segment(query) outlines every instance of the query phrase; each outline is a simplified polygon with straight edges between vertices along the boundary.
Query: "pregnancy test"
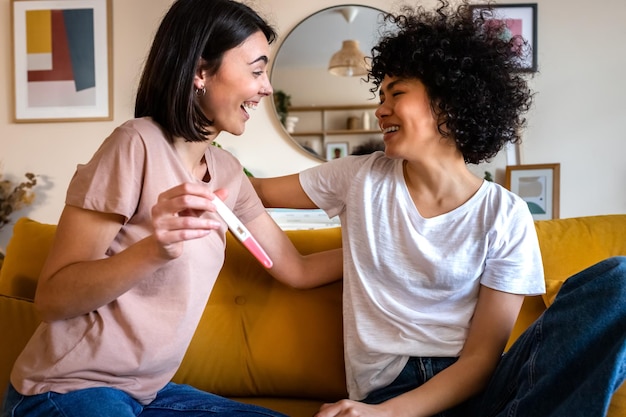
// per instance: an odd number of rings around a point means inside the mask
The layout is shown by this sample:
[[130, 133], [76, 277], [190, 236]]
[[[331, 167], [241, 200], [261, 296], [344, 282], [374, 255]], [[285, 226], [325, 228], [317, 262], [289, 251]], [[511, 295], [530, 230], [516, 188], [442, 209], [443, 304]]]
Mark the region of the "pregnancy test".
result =
[[259, 244], [249, 231], [243, 224], [223, 202], [219, 197], [216, 196], [212, 201], [216, 208], [217, 213], [219, 214], [226, 223], [231, 231], [263, 266], [270, 269], [273, 265], [272, 261], [264, 250]]

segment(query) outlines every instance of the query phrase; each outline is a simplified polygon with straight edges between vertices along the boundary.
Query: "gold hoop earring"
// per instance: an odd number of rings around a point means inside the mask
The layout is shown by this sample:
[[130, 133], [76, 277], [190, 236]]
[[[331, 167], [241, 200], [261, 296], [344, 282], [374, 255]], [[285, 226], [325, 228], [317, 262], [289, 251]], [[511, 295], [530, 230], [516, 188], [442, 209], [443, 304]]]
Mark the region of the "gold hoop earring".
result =
[[206, 89], [203, 85], [201, 88], [194, 88], [194, 92], [197, 97], [203, 97], [206, 93]]

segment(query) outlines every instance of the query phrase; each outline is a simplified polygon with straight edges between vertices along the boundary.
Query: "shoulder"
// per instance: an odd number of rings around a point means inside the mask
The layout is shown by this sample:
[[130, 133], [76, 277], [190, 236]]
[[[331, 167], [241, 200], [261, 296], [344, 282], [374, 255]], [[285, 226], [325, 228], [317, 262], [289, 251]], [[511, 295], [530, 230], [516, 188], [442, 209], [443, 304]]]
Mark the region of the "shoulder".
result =
[[160, 126], [150, 118], [146, 117], [147, 118], [141, 118], [131, 119], [116, 128], [113, 133], [115, 135], [131, 138], [141, 139], [145, 141], [146, 139], [150, 140], [155, 138], [164, 139], [167, 141], [164, 132]]
[[536, 240], [536, 234], [534, 224], [534, 220], [527, 204], [522, 198], [496, 183], [488, 183], [486, 186], [486, 196], [484, 200], [481, 216], [490, 230], [490, 235], [493, 240], [507, 246], [527, 239]]
[[110, 152], [114, 151], [146, 154], [151, 152], [162, 153], [164, 148], [172, 147], [170, 143], [165, 136], [160, 126], [149, 118], [141, 118], [129, 120], [115, 128], [111, 134], [104, 140], [100, 147], [99, 152]]
[[397, 182], [398, 167], [402, 166], [402, 160], [389, 158], [382, 152], [376, 152], [366, 155], [353, 155], [329, 161], [301, 172], [299, 178], [302, 185], [308, 193], [307, 189], [317, 188], [346, 196], [349, 190], [360, 189], [364, 187], [371, 188], [368, 184], [374, 184], [393, 183]]
[[230, 152], [219, 145], [214, 144], [208, 147], [208, 152], [211, 153], [212, 157], [226, 162], [233, 162], [239, 164], [238, 159]]
[[239, 160], [230, 152], [220, 146], [212, 145], [207, 147], [206, 154], [212, 165], [219, 168], [220, 172], [228, 176], [236, 172], [238, 174], [243, 172], [243, 166]]
[[340, 173], [344, 172], [354, 176], [361, 170], [364, 169], [368, 171], [374, 169], [377, 171], [383, 171], [388, 170], [395, 166], [400, 161], [391, 159], [385, 156], [384, 152], [380, 151], [371, 154], [363, 155], [350, 155], [342, 158], [334, 159], [303, 171], [300, 175], [310, 176], [320, 175], [324, 176], [334, 173]]
[[492, 182], [485, 181], [485, 183], [482, 187], [484, 191], [484, 203], [487, 204], [492, 211], [502, 213], [507, 213], [528, 212], [528, 207], [526, 202], [520, 197], [499, 184]]
[[158, 124], [157, 124], [148, 118], [142, 118], [138, 119], [131, 119], [116, 127], [112, 132], [104, 141], [118, 141], [116, 142], [137, 140], [141, 141], [145, 137], [151, 138], [156, 136], [164, 138], [164, 135]]
[[459, 213], [466, 215], [461, 216], [461, 221], [481, 228], [492, 240], [505, 242], [515, 235], [520, 236], [534, 231], [534, 221], [527, 204], [523, 199], [497, 183], [485, 181], [478, 191]]

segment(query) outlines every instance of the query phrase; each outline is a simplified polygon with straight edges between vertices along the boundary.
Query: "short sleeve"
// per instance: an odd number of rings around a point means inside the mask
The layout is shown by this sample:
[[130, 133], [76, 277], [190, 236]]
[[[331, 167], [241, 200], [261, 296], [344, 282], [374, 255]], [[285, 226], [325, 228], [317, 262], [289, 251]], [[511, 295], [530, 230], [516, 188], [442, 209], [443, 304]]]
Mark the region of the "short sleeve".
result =
[[353, 183], [355, 176], [359, 170], [371, 157], [369, 154], [364, 156], [349, 156], [332, 160], [322, 164], [303, 171], [299, 174], [299, 179], [304, 191], [318, 207], [325, 211], [330, 218], [334, 217], [342, 213], [345, 209], [345, 200]]
[[244, 224], [254, 219], [263, 213], [265, 209], [260, 199], [256, 193], [250, 181], [245, 174], [242, 169], [240, 174], [242, 177], [239, 194], [236, 203], [234, 212]]
[[515, 199], [515, 204], [506, 216], [499, 216], [489, 236], [491, 242], [488, 257], [485, 264], [485, 270], [481, 279], [481, 284], [494, 289], [524, 295], [537, 295], [545, 293], [545, 283], [541, 255], [537, 235], [532, 216], [525, 202], [520, 199]]
[[66, 195], [66, 204], [95, 211], [122, 215], [128, 220], [136, 210], [141, 193], [142, 180], [146, 156], [145, 145], [135, 130], [121, 126], [114, 130], [110, 136], [106, 138], [89, 162], [78, 166], [68, 188]]

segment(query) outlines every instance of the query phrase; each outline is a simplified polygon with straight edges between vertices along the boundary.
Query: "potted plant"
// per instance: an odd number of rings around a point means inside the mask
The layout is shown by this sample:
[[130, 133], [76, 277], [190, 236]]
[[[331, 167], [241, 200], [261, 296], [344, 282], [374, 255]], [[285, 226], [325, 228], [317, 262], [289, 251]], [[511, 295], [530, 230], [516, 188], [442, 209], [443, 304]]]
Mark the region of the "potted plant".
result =
[[283, 90], [274, 91], [273, 96], [275, 106], [277, 114], [281, 123], [285, 126], [288, 114], [288, 110], [291, 105], [291, 96], [282, 91]]

